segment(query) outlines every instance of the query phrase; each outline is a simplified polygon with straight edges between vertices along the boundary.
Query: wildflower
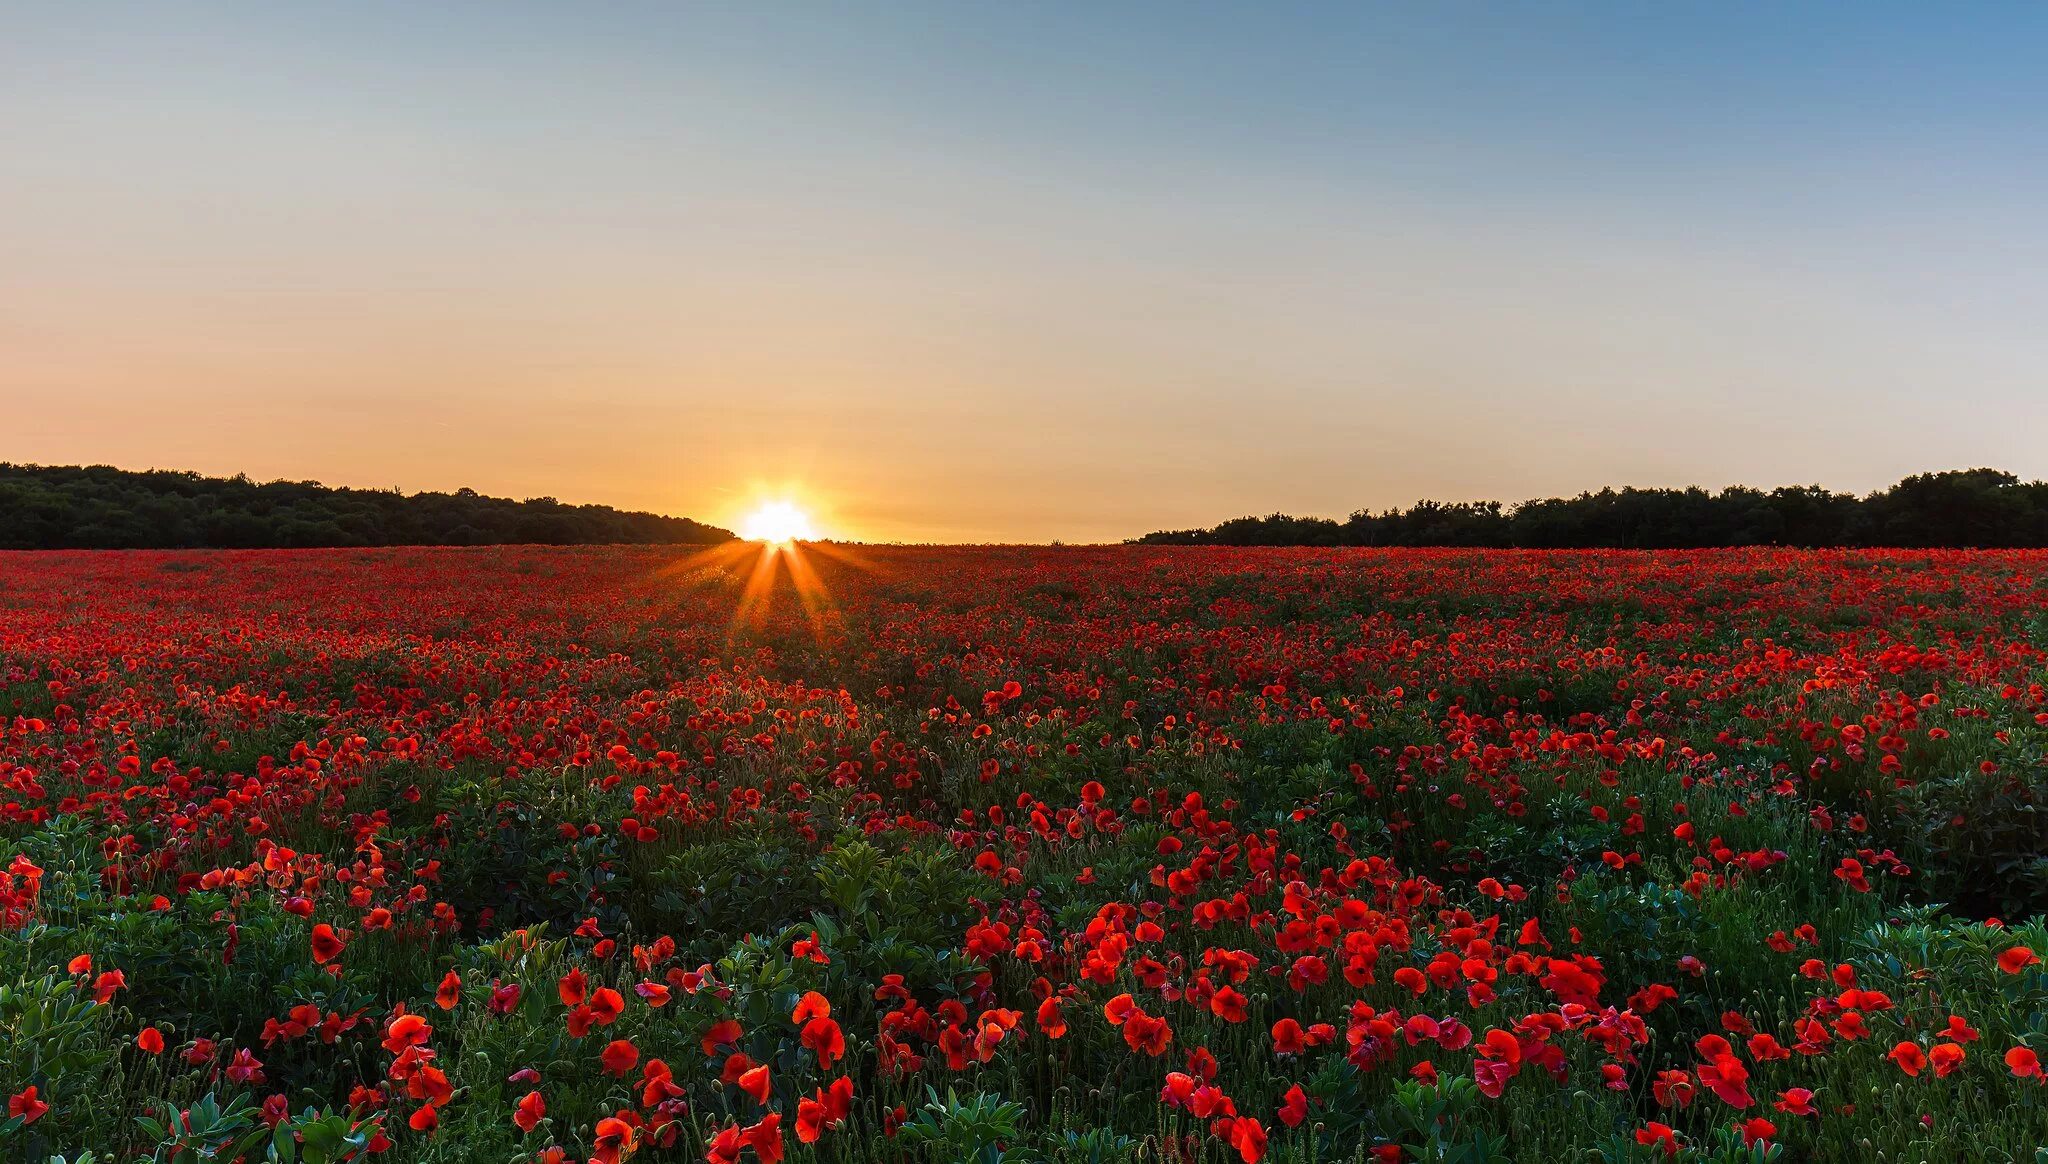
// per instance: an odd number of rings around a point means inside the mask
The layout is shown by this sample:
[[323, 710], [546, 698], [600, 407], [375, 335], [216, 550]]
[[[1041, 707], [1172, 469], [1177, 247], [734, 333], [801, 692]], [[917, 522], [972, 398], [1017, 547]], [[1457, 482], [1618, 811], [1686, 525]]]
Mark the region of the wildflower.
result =
[[638, 1062], [639, 1052], [636, 1046], [628, 1040], [620, 1039], [610, 1042], [600, 1053], [600, 1062], [604, 1070], [611, 1075], [622, 1076]]
[[1650, 1122], [1644, 1128], [1636, 1130], [1635, 1139], [1639, 1145], [1660, 1147], [1667, 1157], [1676, 1157], [1678, 1146], [1674, 1129], [1668, 1125], [1657, 1122]]
[[8, 1116], [22, 1119], [24, 1125], [34, 1122], [49, 1111], [49, 1105], [38, 1098], [38, 1086], [29, 1086], [24, 1090], [10, 1097], [8, 1103]]
[[1279, 1109], [1278, 1118], [1282, 1124], [1289, 1128], [1299, 1127], [1308, 1113], [1308, 1100], [1304, 1089], [1298, 1084], [1293, 1084], [1285, 1094]]
[[740, 1089], [752, 1097], [757, 1104], [766, 1104], [772, 1088], [768, 1067], [761, 1064], [741, 1074], [738, 1083]]
[[2004, 1061], [2015, 1078], [2032, 1078], [2048, 1084], [2048, 1077], [2044, 1077], [2044, 1071], [2037, 1053], [2031, 1049], [2023, 1046], [2017, 1046], [2008, 1050], [2004, 1056]]
[[333, 929], [331, 925], [323, 923], [313, 927], [311, 939], [312, 953], [316, 963], [324, 964], [338, 957], [345, 947], [346, 935]]
[[2028, 967], [2041, 961], [2040, 956], [2027, 946], [2015, 946], [2004, 951], [1998, 956], [1997, 963], [2000, 970], [2007, 974], [2017, 975]]
[[1798, 1116], [1811, 1116], [1817, 1114], [1812, 1102], [1815, 1093], [1805, 1088], [1795, 1087], [1783, 1091], [1773, 1105], [1776, 1110]]
[[513, 1117], [513, 1121], [523, 1134], [531, 1134], [545, 1115], [547, 1106], [539, 1090], [531, 1090], [517, 1101]]

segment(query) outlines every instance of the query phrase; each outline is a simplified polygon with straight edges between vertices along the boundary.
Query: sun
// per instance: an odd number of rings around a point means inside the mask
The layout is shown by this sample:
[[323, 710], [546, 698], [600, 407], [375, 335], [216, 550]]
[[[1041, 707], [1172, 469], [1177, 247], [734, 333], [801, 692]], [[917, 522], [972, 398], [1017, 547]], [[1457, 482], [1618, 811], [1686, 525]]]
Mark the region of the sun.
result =
[[787, 545], [794, 542], [815, 540], [817, 536], [808, 515], [788, 501], [764, 502], [745, 518], [741, 524], [740, 535], [747, 540], [767, 542], [773, 545]]

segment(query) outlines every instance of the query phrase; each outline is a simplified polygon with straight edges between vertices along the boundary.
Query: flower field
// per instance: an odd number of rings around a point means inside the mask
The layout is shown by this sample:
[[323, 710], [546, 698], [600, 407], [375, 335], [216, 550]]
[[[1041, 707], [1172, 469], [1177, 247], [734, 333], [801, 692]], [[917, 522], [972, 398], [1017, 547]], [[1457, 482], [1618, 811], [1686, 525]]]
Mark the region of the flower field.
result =
[[846, 548], [733, 545], [707, 551], [650, 548], [0, 554], [0, 1160], [930, 1162], [2048, 1160], [2048, 553]]

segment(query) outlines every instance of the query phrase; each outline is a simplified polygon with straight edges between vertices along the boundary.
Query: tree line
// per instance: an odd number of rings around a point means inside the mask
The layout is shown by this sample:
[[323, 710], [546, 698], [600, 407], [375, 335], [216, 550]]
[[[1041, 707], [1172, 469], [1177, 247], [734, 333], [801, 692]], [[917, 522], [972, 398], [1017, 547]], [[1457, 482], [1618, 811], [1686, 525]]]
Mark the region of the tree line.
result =
[[105, 466], [43, 466], [0, 462], [0, 549], [111, 548], [211, 548], [527, 544], [710, 544], [733, 539], [732, 532], [683, 518], [590, 505], [568, 505], [547, 496], [520, 501], [483, 495], [467, 488], [448, 493], [327, 487], [315, 482], [255, 482], [243, 474], [223, 479], [186, 471], [131, 471]]
[[1606, 488], [1572, 497], [1531, 500], [1520, 503], [1420, 501], [1408, 509], [1359, 510], [1344, 520], [1276, 514], [1235, 518], [1209, 528], [1153, 532], [1131, 542], [1152, 545], [1447, 546], [1483, 547], [1676, 549], [1755, 545], [1911, 547], [2048, 547], [2048, 482], [2025, 482], [2002, 470], [1979, 468], [1915, 474], [1884, 490], [1859, 497], [1813, 485], [1759, 489], [1738, 485], [1715, 492], [1700, 488]]

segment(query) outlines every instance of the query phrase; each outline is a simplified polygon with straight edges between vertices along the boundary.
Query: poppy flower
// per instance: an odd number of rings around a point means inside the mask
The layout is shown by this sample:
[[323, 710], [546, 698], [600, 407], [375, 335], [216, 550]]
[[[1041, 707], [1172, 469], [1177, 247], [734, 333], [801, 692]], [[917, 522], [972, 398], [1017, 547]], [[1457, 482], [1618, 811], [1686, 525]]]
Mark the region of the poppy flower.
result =
[[1894, 1046], [1887, 1056], [1891, 1060], [1909, 1077], [1917, 1076], [1926, 1063], [1926, 1056], [1918, 1044], [1907, 1041], [1901, 1041]]
[[578, 1004], [566, 1015], [564, 1021], [567, 1032], [574, 1038], [580, 1039], [586, 1037], [597, 1021], [597, 1011], [587, 1004]]
[[1278, 1020], [1271, 1029], [1275, 1055], [1301, 1054], [1307, 1049], [1301, 1026], [1297, 1020], [1290, 1017]]
[[1961, 1045], [1949, 1042], [1939, 1042], [1929, 1049], [1928, 1058], [1933, 1067], [1938, 1078], [1945, 1078], [1959, 1068], [1966, 1058], [1966, 1051]]
[[587, 981], [579, 966], [572, 969], [558, 980], [558, 996], [564, 1006], [573, 1008], [584, 1004], [587, 991]]
[[311, 935], [311, 946], [314, 959], [317, 964], [324, 964], [338, 957], [346, 946], [346, 933], [336, 931], [331, 925], [323, 923], [314, 926]]
[[1293, 1084], [1284, 1095], [1278, 1114], [1279, 1121], [1289, 1128], [1298, 1127], [1308, 1115], [1308, 1101], [1306, 1093], [1299, 1084]]
[[1164, 1054], [1172, 1040], [1172, 1033], [1167, 1021], [1136, 1011], [1128, 1018], [1123, 1027], [1125, 1041], [1133, 1049], [1156, 1057]]
[[1776, 1110], [1798, 1116], [1814, 1116], [1817, 1110], [1812, 1103], [1814, 1092], [1805, 1088], [1795, 1087], [1783, 1091], [1773, 1105]]
[[634, 1150], [637, 1134], [633, 1125], [618, 1117], [606, 1117], [598, 1121], [594, 1130], [591, 1164], [614, 1164]]
[[2007, 974], [2017, 975], [2028, 967], [2041, 961], [2040, 956], [2027, 946], [2015, 946], [2004, 951], [1998, 956], [1997, 963], [2000, 970]]
[[94, 992], [95, 1002], [100, 1005], [105, 1005], [110, 1002], [116, 991], [126, 986], [125, 973], [121, 970], [117, 969], [100, 974], [94, 982]]
[[621, 1076], [638, 1063], [639, 1051], [633, 1043], [622, 1038], [607, 1044], [600, 1053], [600, 1062], [604, 1070], [610, 1075]]
[[735, 1045], [743, 1033], [743, 1028], [736, 1020], [726, 1019], [714, 1023], [701, 1040], [703, 1052], [707, 1057], [715, 1055], [719, 1047]]
[[165, 1041], [161, 1032], [154, 1026], [142, 1028], [138, 1034], [135, 1041], [138, 1048], [147, 1053], [153, 1055], [161, 1054], [165, 1048]]
[[416, 1132], [427, 1133], [433, 1131], [438, 1125], [438, 1112], [436, 1107], [430, 1104], [421, 1106], [412, 1113], [408, 1119], [408, 1126]]
[[846, 1046], [842, 1031], [836, 1021], [828, 1017], [820, 1016], [812, 1019], [803, 1026], [799, 1038], [802, 1045], [810, 1049], [816, 1054], [821, 1069], [828, 1070], [846, 1054]]
[[768, 1066], [762, 1065], [752, 1068], [741, 1075], [738, 1081], [738, 1085], [742, 1091], [751, 1096], [757, 1104], [766, 1104], [772, 1089]]
[[1660, 1147], [1667, 1157], [1676, 1157], [1678, 1150], [1675, 1129], [1665, 1124], [1657, 1122], [1651, 1122], [1635, 1132], [1635, 1140], [1640, 1145]]
[[780, 1164], [784, 1154], [785, 1148], [780, 1126], [782, 1117], [779, 1113], [771, 1113], [755, 1124], [742, 1130], [741, 1136], [749, 1146], [753, 1147], [762, 1164]]
[[1039, 1029], [1047, 1038], [1060, 1039], [1068, 1032], [1069, 1028], [1061, 1010], [1059, 999], [1055, 997], [1048, 997], [1041, 1002], [1036, 1011], [1036, 1022]]
[[799, 1142], [806, 1144], [814, 1144], [821, 1138], [826, 1120], [826, 1110], [824, 1104], [815, 1099], [806, 1097], [798, 1100], [796, 1119], [796, 1132]]
[[683, 1094], [682, 1089], [674, 1083], [672, 1071], [664, 1061], [657, 1058], [648, 1061], [642, 1069], [641, 1107], [654, 1108]]
[[590, 993], [587, 1004], [599, 1025], [610, 1025], [622, 1015], [625, 1005], [621, 993], [611, 987], [600, 987]]
[[1268, 1137], [1263, 1125], [1256, 1119], [1248, 1117], [1238, 1117], [1231, 1120], [1228, 1132], [1228, 1141], [1238, 1152], [1245, 1164], [1259, 1164], [1266, 1152]]
[[387, 1025], [385, 1038], [382, 1043], [383, 1048], [394, 1055], [402, 1053], [405, 1049], [423, 1044], [431, 1037], [432, 1028], [420, 1015], [405, 1013], [393, 1018]]
[[38, 1098], [38, 1086], [29, 1086], [24, 1090], [10, 1097], [8, 1103], [8, 1116], [22, 1119], [24, 1125], [34, 1122], [49, 1111], [49, 1105]]
[[517, 1101], [513, 1117], [513, 1121], [522, 1133], [531, 1134], [545, 1115], [546, 1105], [542, 1094], [537, 1090], [531, 1090]]
[[2008, 1050], [2004, 1056], [2004, 1062], [2016, 1078], [2032, 1078], [2048, 1084], [2048, 1077], [2044, 1077], [2044, 1071], [2037, 1053], [2031, 1049], [2023, 1046], [2017, 1046]]
[[1245, 997], [1229, 985], [1221, 987], [1210, 999], [1210, 1009], [1213, 1014], [1229, 1023], [1240, 1023], [1245, 1021], [1247, 1016]]
[[733, 1124], [720, 1129], [712, 1135], [707, 1145], [706, 1156], [707, 1164], [736, 1164], [741, 1153], [747, 1146], [740, 1126]]
[[452, 1010], [459, 1004], [462, 982], [460, 975], [451, 968], [440, 982], [436, 995], [436, 1003], [439, 1008], [445, 1010]]

